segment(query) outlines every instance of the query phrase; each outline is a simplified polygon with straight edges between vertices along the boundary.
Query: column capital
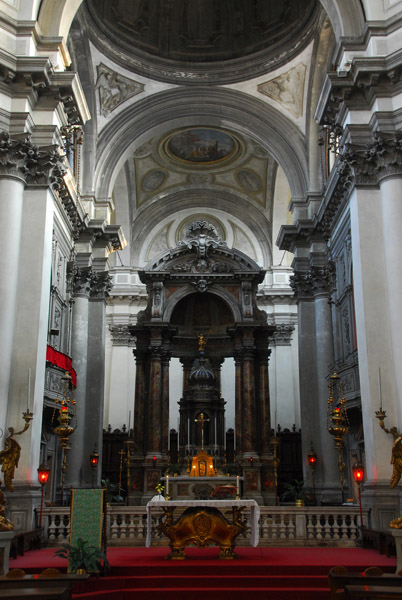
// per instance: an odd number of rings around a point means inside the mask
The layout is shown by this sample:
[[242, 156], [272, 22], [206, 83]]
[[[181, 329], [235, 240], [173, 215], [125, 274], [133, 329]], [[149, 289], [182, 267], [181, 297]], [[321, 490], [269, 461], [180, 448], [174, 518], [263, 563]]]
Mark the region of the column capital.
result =
[[334, 284], [335, 266], [333, 262], [329, 261], [326, 265], [318, 266], [313, 266], [305, 271], [295, 271], [294, 275], [290, 277], [290, 285], [294, 291], [298, 299], [310, 299], [323, 294], [329, 295]]
[[134, 345], [135, 341], [134, 337], [131, 335], [128, 324], [120, 324], [118, 325], [109, 325], [109, 330], [111, 334], [113, 346], [127, 346]]
[[273, 335], [272, 340], [272, 344], [276, 346], [289, 346], [291, 343], [293, 332], [295, 328], [295, 325], [291, 323], [275, 323], [276, 329]]
[[73, 292], [74, 296], [85, 296], [94, 300], [105, 300], [106, 297], [112, 286], [112, 279], [108, 271], [100, 272], [93, 271], [91, 267], [86, 267], [78, 268], [76, 267], [71, 276]]

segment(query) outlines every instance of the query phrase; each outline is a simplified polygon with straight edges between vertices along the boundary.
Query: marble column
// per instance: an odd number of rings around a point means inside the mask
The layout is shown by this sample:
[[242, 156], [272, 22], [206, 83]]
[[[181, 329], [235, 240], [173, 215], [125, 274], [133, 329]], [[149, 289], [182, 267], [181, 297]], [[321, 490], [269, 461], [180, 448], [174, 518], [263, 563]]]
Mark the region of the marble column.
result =
[[182, 363], [183, 367], [183, 393], [186, 392], [189, 386], [189, 381], [192, 367], [194, 360], [191, 358], [181, 358], [180, 361]]
[[258, 403], [260, 407], [260, 428], [261, 450], [261, 454], [265, 456], [270, 455], [270, 432], [271, 428], [270, 409], [269, 381], [268, 374], [268, 360], [269, 352], [268, 350], [264, 352], [259, 351], [256, 358], [258, 366]]
[[[89, 486], [94, 482], [95, 487], [100, 486], [101, 482], [102, 464], [103, 430], [104, 406], [105, 348], [105, 319], [106, 297], [110, 284], [110, 275], [106, 272], [96, 272], [92, 281], [89, 305], [88, 342], [88, 362], [86, 411], [85, 415], [86, 433], [84, 440], [83, 475], [85, 484]], [[94, 476], [88, 459], [95, 448], [99, 454], [99, 463]]]
[[389, 484], [392, 471], [390, 463], [393, 438], [381, 429], [375, 415], [380, 406], [379, 375], [379, 366], [381, 371], [383, 407], [387, 413], [386, 427], [400, 427], [398, 420], [391, 337], [391, 318], [388, 308], [388, 287], [384, 237], [383, 230], [377, 226], [383, 221], [381, 192], [377, 189], [355, 188], [350, 199], [350, 207], [356, 328], [359, 356], [359, 369], [365, 449], [366, 482], [364, 495], [372, 496], [372, 526], [381, 529], [388, 527], [390, 519], [394, 518], [397, 489], [391, 491]]
[[168, 453], [169, 425], [169, 373], [170, 353], [164, 350], [162, 354], [161, 369], [162, 367], [161, 379], [162, 383], [161, 396], [161, 405], [162, 421], [161, 426], [162, 432], [161, 441], [162, 443], [161, 448], [162, 454], [167, 455]]
[[[322, 455], [320, 429], [310, 415], [318, 413], [317, 399], [318, 397], [316, 367], [316, 344], [315, 340], [316, 328], [315, 308], [311, 292], [311, 287], [308, 281], [308, 272], [296, 271], [292, 282], [298, 298], [298, 342], [300, 401], [300, 417], [302, 436], [302, 456], [307, 456], [312, 441], [319, 457]], [[323, 466], [320, 460], [316, 469], [317, 490], [323, 477]], [[303, 475], [306, 482], [311, 482], [311, 471], [304, 463], [303, 467], [304, 471]]]
[[235, 364], [235, 446], [236, 454], [239, 455], [244, 451], [243, 445], [242, 428], [242, 421], [243, 411], [242, 407], [243, 389], [243, 354], [240, 352], [236, 352], [234, 356]]
[[[26, 180], [26, 173], [27, 149], [24, 143], [11, 139], [7, 133], [0, 131], [0, 148], [2, 152], [2, 161], [0, 165], [0, 228], [2, 244], [2, 250], [0, 254], [0, 296], [2, 300], [2, 310], [0, 316], [0, 336], [2, 348], [2, 359], [0, 363], [0, 430], [3, 435], [7, 429], [6, 425], [9, 395], [15, 322], [16, 314], [20, 249], [22, 222], [24, 189]], [[26, 376], [24, 395], [27, 395], [27, 378]], [[4, 441], [4, 434], [1, 443], [2, 445]]]
[[255, 391], [254, 368], [254, 351], [248, 347], [245, 351], [243, 365], [243, 418], [242, 427], [243, 449], [243, 454], [247, 456], [255, 456], [257, 451], [256, 420]]
[[[317, 396], [316, 413], [318, 417], [318, 426], [320, 438], [320, 463], [322, 460], [322, 468], [319, 486], [323, 489], [322, 498], [325, 502], [339, 501], [341, 497], [340, 473], [338, 466], [338, 451], [335, 447], [333, 438], [329, 433], [327, 427], [328, 399], [329, 395], [328, 380], [334, 360], [332, 320], [330, 298], [327, 279], [329, 275], [327, 266], [312, 269], [316, 287], [314, 293], [315, 325]], [[344, 487], [347, 488], [347, 479], [344, 474]], [[308, 450], [303, 456], [307, 456]]]
[[83, 475], [84, 447], [84, 441], [86, 434], [86, 407], [88, 363], [88, 343], [89, 301], [92, 271], [89, 267], [80, 269], [76, 269], [73, 282], [74, 298], [72, 317], [72, 337], [71, 350], [73, 361], [73, 365], [77, 375], [77, 387], [75, 391], [77, 426], [70, 438], [71, 449], [67, 453], [66, 485], [74, 487], [84, 487]]
[[27, 184], [24, 196], [24, 207], [21, 232], [20, 265], [18, 269], [18, 294], [16, 300], [16, 314], [12, 358], [9, 402], [7, 420], [7, 427], [14, 427], [17, 431], [21, 429], [23, 424], [22, 414], [27, 408], [28, 369], [31, 369], [31, 397], [29, 401], [29, 407], [34, 416], [29, 429], [16, 439], [22, 448], [18, 468], [15, 472], [13, 497], [10, 517], [17, 529], [30, 529], [33, 525], [33, 507], [39, 503], [39, 486], [37, 480], [37, 471], [40, 461], [40, 452], [46, 361], [47, 329], [49, 314], [49, 296], [52, 256], [52, 238], [54, 211], [54, 197], [45, 180], [42, 185], [31, 187]]
[[134, 411], [133, 441], [134, 443], [133, 450], [135, 455], [143, 458], [145, 449], [144, 444], [145, 416], [145, 398], [146, 394], [145, 381], [145, 373], [146, 357], [145, 353], [138, 349], [134, 350], [136, 362], [135, 398]]
[[151, 356], [149, 380], [149, 415], [147, 437], [147, 457], [155, 456], [160, 457], [162, 451], [161, 434], [161, 425], [162, 421], [161, 406], [162, 369], [162, 352], [160, 347], [153, 347]]
[[395, 395], [395, 411], [399, 432], [402, 427], [402, 371], [401, 367], [402, 345], [402, 312], [401, 308], [402, 288], [401, 260], [402, 254], [402, 174], [391, 174], [380, 180], [384, 251], [384, 256], [386, 272], [386, 281], [388, 308], [390, 324], [390, 336], [392, 351], [392, 358]]

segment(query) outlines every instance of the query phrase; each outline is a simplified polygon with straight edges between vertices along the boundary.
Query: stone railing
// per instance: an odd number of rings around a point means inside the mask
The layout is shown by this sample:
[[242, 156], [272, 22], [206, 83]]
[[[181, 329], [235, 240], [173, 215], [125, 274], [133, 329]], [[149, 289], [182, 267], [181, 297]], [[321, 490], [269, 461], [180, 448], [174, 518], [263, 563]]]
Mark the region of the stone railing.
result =
[[[261, 510], [260, 523], [260, 546], [355, 546], [358, 535], [359, 508], [355, 506], [327, 507], [263, 506]], [[106, 519], [106, 528], [108, 546], [145, 546], [147, 523], [145, 507], [127, 506], [113, 506], [108, 508]], [[48, 507], [43, 510], [44, 542], [49, 546], [56, 546], [68, 542], [70, 526], [70, 512], [68, 507]], [[167, 545], [167, 540], [159, 537], [156, 532], [158, 517], [157, 513], [153, 513], [152, 533], [153, 545]], [[239, 546], [249, 544], [246, 536], [237, 540]], [[367, 526], [368, 512], [363, 510], [363, 522]]]

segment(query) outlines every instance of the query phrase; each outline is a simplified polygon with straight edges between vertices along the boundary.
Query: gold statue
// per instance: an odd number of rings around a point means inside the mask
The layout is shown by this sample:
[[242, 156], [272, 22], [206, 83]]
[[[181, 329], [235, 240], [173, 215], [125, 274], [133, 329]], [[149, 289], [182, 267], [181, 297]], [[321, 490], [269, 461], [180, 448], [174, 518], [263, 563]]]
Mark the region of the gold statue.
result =
[[393, 471], [391, 480], [390, 487], [393, 488], [397, 485], [401, 477], [402, 471], [402, 436], [398, 436], [395, 441], [392, 448], [392, 454], [391, 463], [393, 466]]
[[21, 451], [21, 446], [12, 437], [12, 432], [9, 437], [5, 441], [5, 448], [0, 453], [0, 464], [2, 467], [1, 469], [4, 474], [4, 482], [8, 490], [12, 492], [13, 490], [13, 486], [12, 481], [14, 477], [15, 467], [17, 469]]
[[[21, 452], [21, 448], [17, 441], [12, 436], [23, 434], [29, 427], [34, 414], [27, 409], [23, 414], [25, 425], [20, 431], [16, 432], [13, 427], [8, 427], [9, 434], [5, 441], [5, 447], [0, 453], [0, 460], [1, 470], [4, 474], [4, 481], [5, 485], [10, 492], [14, 490], [12, 481], [14, 477], [15, 468], [17, 468]], [[4, 494], [0, 489], [0, 531], [8, 531], [14, 528], [13, 524], [5, 517], [5, 498]]]
[[3, 493], [0, 488], [0, 532], [5, 531], [10, 531], [14, 529], [14, 527], [13, 523], [6, 518], [5, 513], [5, 500], [4, 493]]
[[204, 351], [206, 344], [207, 343], [203, 335], [204, 334], [199, 334], [198, 337], [198, 349], [200, 352]]

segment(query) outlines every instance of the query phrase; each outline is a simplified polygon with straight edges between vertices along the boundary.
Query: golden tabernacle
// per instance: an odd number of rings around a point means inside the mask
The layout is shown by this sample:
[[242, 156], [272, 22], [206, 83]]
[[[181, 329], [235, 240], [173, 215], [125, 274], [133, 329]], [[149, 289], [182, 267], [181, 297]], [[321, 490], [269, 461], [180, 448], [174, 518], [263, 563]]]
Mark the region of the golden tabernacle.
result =
[[213, 462], [213, 458], [207, 454], [203, 449], [197, 455], [192, 458], [192, 462], [190, 476], [193, 477], [215, 477], [216, 473]]

